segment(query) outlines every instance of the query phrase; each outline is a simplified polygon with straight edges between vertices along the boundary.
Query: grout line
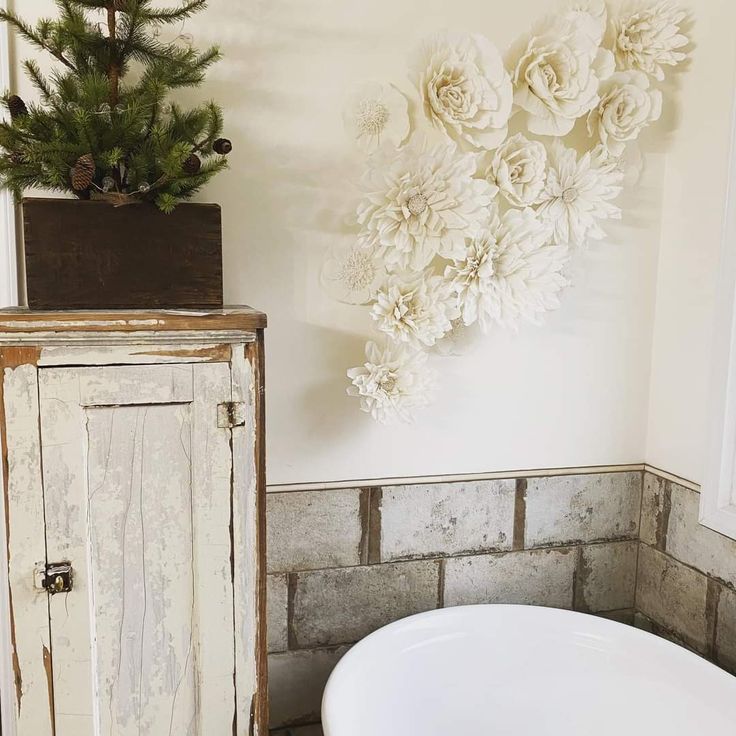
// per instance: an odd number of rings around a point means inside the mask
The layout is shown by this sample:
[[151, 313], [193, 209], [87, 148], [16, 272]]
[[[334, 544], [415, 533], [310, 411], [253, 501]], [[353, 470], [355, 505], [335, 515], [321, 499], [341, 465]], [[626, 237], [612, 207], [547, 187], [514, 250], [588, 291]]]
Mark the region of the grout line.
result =
[[369, 523], [367, 543], [366, 558], [367, 564], [378, 564], [382, 563], [381, 554], [382, 516], [382, 488], [370, 488], [369, 509], [368, 515]]
[[369, 563], [370, 545], [371, 513], [371, 501], [372, 489], [368, 488], [361, 488], [359, 496], [359, 514], [361, 533], [359, 544], [359, 558], [361, 566]]
[[294, 618], [295, 598], [296, 598], [298, 579], [298, 573], [287, 573], [287, 650], [298, 649]]
[[441, 609], [445, 607], [445, 592], [446, 570], [446, 558], [443, 558], [438, 561], [438, 591], [437, 608]]
[[514, 505], [514, 516], [512, 546], [512, 550], [521, 550], [525, 549], [526, 543], [526, 517], [527, 481], [525, 478], [518, 478], [516, 482]]

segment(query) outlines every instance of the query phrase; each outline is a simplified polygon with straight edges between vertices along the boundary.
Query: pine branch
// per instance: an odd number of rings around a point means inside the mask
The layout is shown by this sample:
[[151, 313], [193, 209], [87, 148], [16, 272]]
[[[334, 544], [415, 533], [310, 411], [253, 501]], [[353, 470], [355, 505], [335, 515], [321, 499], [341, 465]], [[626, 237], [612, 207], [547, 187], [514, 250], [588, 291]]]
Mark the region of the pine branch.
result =
[[181, 7], [165, 9], [147, 10], [143, 12], [142, 17], [145, 21], [155, 24], [169, 24], [186, 20], [195, 14], [205, 9], [207, 4], [207, 0], [190, 0]]
[[26, 74], [33, 84], [39, 91], [44, 101], [48, 102], [53, 97], [53, 92], [49, 83], [42, 73], [37, 63], [33, 60], [26, 60], [22, 62]]
[[[43, 35], [39, 33], [11, 12], [0, 9], [0, 21], [4, 21], [14, 27], [19, 34], [31, 44], [42, 50], [45, 50], [70, 69], [76, 71], [75, 66], [65, 57], [61, 51], [53, 48], [44, 40]], [[43, 23], [51, 23], [47, 20], [39, 21], [39, 27], [43, 27]]]

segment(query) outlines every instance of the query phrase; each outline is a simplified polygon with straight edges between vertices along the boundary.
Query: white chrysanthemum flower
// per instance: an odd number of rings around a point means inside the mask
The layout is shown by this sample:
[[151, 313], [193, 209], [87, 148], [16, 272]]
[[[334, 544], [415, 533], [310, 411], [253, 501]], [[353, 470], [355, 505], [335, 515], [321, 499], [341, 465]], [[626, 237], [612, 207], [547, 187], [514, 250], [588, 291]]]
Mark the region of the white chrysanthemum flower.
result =
[[516, 330], [521, 320], [537, 324], [541, 314], [559, 307], [559, 292], [569, 283], [561, 273], [568, 258], [568, 247], [549, 242], [550, 229], [535, 216], [532, 209], [506, 211], [501, 218], [495, 211], [488, 228], [479, 232], [469, 244], [465, 257], [446, 269], [446, 277], [451, 280], [459, 297], [463, 321], [467, 326], [477, 322], [485, 333], [493, 323]]
[[603, 146], [612, 156], [621, 156], [628, 142], [636, 139], [642, 130], [651, 123], [659, 119], [662, 111], [662, 91], [650, 88], [649, 76], [637, 70], [617, 73], [603, 83], [600, 90], [601, 99], [598, 104], [589, 114], [587, 122], [588, 131], [591, 136], [596, 135]]
[[371, 157], [368, 170], [362, 184], [366, 192], [365, 198], [358, 208], [357, 217], [367, 241], [375, 245], [390, 271], [410, 270], [423, 271], [437, 254], [449, 259], [464, 252], [465, 233], [487, 220], [489, 206], [496, 191], [488, 181], [473, 178], [476, 171], [476, 159], [473, 153], [460, 154], [454, 144], [450, 143], [427, 149], [423, 146], [410, 145], [400, 150], [383, 148]]
[[431, 347], [450, 330], [452, 320], [458, 317], [457, 298], [453, 292], [449, 283], [441, 276], [428, 271], [417, 276], [392, 275], [378, 292], [371, 313], [379, 329], [389, 335], [393, 340], [422, 346]]
[[406, 422], [412, 421], [412, 410], [429, 404], [435, 381], [435, 374], [427, 365], [428, 357], [426, 353], [412, 350], [401, 344], [388, 344], [382, 349], [372, 341], [366, 344], [366, 355], [367, 361], [364, 365], [348, 370], [347, 375], [353, 383], [346, 391], [351, 396], [359, 397], [361, 410], [370, 414], [376, 420], [385, 424], [397, 419]]
[[621, 192], [623, 175], [617, 166], [615, 159], [609, 159], [601, 148], [586, 153], [579, 159], [575, 150], [567, 148], [558, 139], [551, 144], [548, 156], [549, 164], [546, 184], [540, 199], [541, 203], [537, 211], [540, 218], [553, 227], [553, 237], [556, 242], [571, 245], [583, 245], [588, 238], [601, 239], [606, 235], [598, 223], [607, 219], [620, 219], [622, 210], [612, 202]]
[[425, 112], [429, 120], [459, 143], [464, 142], [476, 148], [490, 150], [498, 146], [506, 137], [508, 120], [512, 110], [513, 92], [510, 77], [505, 68], [499, 51], [488, 39], [479, 34], [445, 32], [437, 34], [425, 40], [411, 60], [413, 75], [421, 96]]
[[687, 58], [687, 54], [681, 50], [689, 44], [688, 38], [680, 32], [680, 26], [687, 14], [668, 0], [664, 0], [648, 7], [639, 8], [614, 20], [612, 24], [613, 30], [613, 49], [618, 68], [624, 70], [639, 70], [654, 77], [661, 82], [664, 78], [664, 66], [676, 66]]
[[341, 244], [330, 249], [324, 262], [321, 273], [321, 282], [328, 294], [338, 301], [350, 304], [365, 304], [373, 298], [386, 276], [386, 272], [381, 259], [377, 257], [375, 250], [358, 239], [345, 244]]
[[565, 136], [573, 129], [576, 120], [589, 112], [598, 101], [598, 87], [601, 80], [607, 78], [614, 70], [614, 61], [611, 52], [600, 47], [596, 42], [591, 15], [572, 12], [561, 16], [547, 19], [535, 27], [528, 42], [516, 43], [510, 53], [515, 104], [526, 112], [526, 123], [530, 132], [540, 135]]
[[507, 140], [496, 152], [486, 177], [498, 186], [501, 193], [512, 206], [523, 207], [530, 206], [536, 202], [544, 186], [546, 177], [547, 155], [544, 145], [537, 141], [531, 141], [519, 132]]
[[350, 92], [343, 111], [343, 120], [349, 136], [363, 149], [372, 150], [385, 141], [399, 147], [409, 135], [410, 127], [407, 98], [393, 85], [368, 82], [359, 85]]

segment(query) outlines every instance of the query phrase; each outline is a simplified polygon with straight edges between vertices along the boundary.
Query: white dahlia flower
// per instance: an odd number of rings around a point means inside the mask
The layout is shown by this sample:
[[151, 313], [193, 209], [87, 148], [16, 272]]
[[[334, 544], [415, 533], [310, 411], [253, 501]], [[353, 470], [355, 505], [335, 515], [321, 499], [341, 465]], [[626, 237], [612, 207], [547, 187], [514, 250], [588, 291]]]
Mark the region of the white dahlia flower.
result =
[[496, 151], [490, 167], [486, 175], [489, 180], [497, 185], [501, 193], [511, 205], [519, 207], [530, 206], [536, 202], [545, 184], [547, 161], [546, 149], [541, 142], [528, 140], [523, 134], [518, 133], [505, 141]]
[[343, 121], [348, 134], [362, 149], [373, 150], [385, 141], [399, 147], [409, 135], [410, 125], [408, 111], [408, 102], [405, 96], [391, 84], [381, 84], [373, 82], [358, 84], [349, 94], [343, 110]]
[[412, 351], [402, 344], [388, 344], [382, 349], [372, 341], [367, 343], [365, 352], [367, 361], [361, 366], [348, 370], [347, 375], [351, 380], [352, 384], [347, 390], [348, 395], [360, 398], [360, 408], [378, 421], [385, 424], [397, 420], [408, 422], [412, 421], [412, 410], [429, 404], [435, 381], [435, 374], [427, 365], [428, 357], [426, 353], [419, 351]]
[[626, 70], [639, 70], [661, 81], [664, 79], [664, 67], [677, 65], [686, 59], [688, 54], [681, 50], [689, 44], [688, 38], [680, 32], [680, 25], [685, 19], [687, 14], [668, 0], [664, 0], [651, 6], [638, 8], [629, 13], [615, 19], [612, 24], [614, 37], [613, 49], [618, 69]]
[[413, 75], [420, 92], [425, 113], [432, 123], [460, 143], [466, 143], [475, 148], [490, 150], [498, 146], [505, 138], [513, 100], [513, 93], [510, 77], [505, 68], [500, 53], [488, 39], [479, 34], [453, 33], [446, 32], [434, 35], [423, 42], [411, 61]]
[[375, 249], [359, 240], [352, 240], [347, 244], [341, 244], [330, 249], [324, 262], [321, 273], [321, 283], [326, 292], [336, 300], [349, 304], [364, 304], [372, 299], [386, 276], [386, 272], [381, 259], [377, 257]]
[[470, 243], [465, 256], [446, 269], [446, 277], [451, 280], [459, 298], [463, 321], [467, 326], [477, 322], [485, 333], [493, 323], [516, 330], [521, 320], [537, 324], [542, 313], [559, 307], [559, 293], [568, 283], [561, 273], [568, 258], [568, 247], [549, 243], [550, 230], [535, 215], [532, 209], [506, 211], [501, 217], [495, 211], [488, 228], [481, 230]]
[[473, 178], [476, 171], [476, 159], [473, 153], [460, 154], [453, 142], [428, 149], [424, 146], [410, 145], [400, 150], [383, 148], [371, 157], [368, 170], [362, 182], [366, 194], [357, 211], [357, 218], [364, 238], [376, 247], [390, 271], [410, 270], [423, 271], [437, 254], [451, 259], [465, 250], [465, 233], [487, 220], [489, 206], [497, 190], [487, 181]]
[[394, 275], [390, 276], [383, 288], [378, 291], [371, 313], [379, 329], [389, 335], [393, 340], [421, 346], [431, 347], [451, 329], [452, 320], [458, 317], [457, 298], [453, 292], [449, 283], [441, 276], [428, 271], [417, 276], [406, 276]]
[[617, 72], [602, 84], [600, 91], [601, 98], [597, 106], [589, 113], [587, 123], [590, 136], [597, 135], [602, 146], [613, 156], [622, 156], [627, 142], [635, 140], [646, 126], [659, 119], [662, 111], [662, 91], [650, 88], [649, 77], [642, 72], [637, 71]]
[[598, 223], [607, 219], [620, 219], [622, 210], [612, 202], [621, 193], [623, 176], [615, 158], [608, 158], [601, 146], [579, 158], [575, 150], [567, 148], [558, 139], [551, 143], [548, 157], [549, 165], [546, 184], [541, 196], [537, 212], [540, 218], [552, 226], [554, 240], [559, 243], [582, 246], [588, 238], [601, 239], [606, 235]]

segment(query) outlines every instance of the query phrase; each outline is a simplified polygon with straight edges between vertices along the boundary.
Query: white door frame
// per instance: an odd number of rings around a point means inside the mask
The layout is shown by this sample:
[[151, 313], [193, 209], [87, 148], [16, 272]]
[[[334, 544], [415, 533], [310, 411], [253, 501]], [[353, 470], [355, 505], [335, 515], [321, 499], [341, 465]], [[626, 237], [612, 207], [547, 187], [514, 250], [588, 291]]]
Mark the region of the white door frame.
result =
[[[2, 190], [0, 194], [0, 307], [18, 305], [17, 261], [15, 209], [12, 197], [9, 192]], [[0, 27], [0, 90], [9, 89], [11, 81], [11, 65], [9, 43], [9, 31], [6, 23], [2, 23]], [[7, 0], [0, 0], [0, 7], [7, 8]]]

